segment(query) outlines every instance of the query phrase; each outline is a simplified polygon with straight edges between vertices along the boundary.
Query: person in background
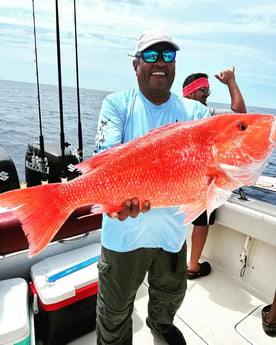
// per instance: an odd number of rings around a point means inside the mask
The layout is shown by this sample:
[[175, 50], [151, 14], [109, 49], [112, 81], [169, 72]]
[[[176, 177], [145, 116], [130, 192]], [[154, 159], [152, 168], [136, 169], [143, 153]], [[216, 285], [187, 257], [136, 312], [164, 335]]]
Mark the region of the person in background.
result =
[[272, 304], [265, 306], [262, 310], [262, 324], [264, 331], [267, 335], [272, 337], [276, 337], [276, 288], [275, 291], [274, 298]]
[[[175, 314], [182, 303], [187, 287], [186, 276], [187, 266], [182, 264], [186, 259], [186, 236], [187, 228], [183, 224], [185, 214], [175, 214], [178, 208], [157, 208], [149, 210], [150, 205], [146, 202], [139, 206], [139, 200], [135, 199], [125, 201], [121, 212], [103, 215], [102, 232], [102, 246], [99, 264], [99, 290], [97, 300], [97, 344], [131, 345], [133, 336], [132, 325], [132, 318], [135, 296], [147, 273], [149, 288], [148, 316], [145, 323], [153, 332], [161, 335], [168, 344], [175, 345], [185, 345], [186, 341], [180, 330], [173, 323]], [[132, 63], [138, 82], [138, 88], [111, 94], [104, 99], [99, 117], [95, 153], [121, 143], [129, 141], [146, 133], [150, 130], [169, 123], [204, 118], [210, 116], [207, 108], [199, 102], [191, 102], [180, 97], [170, 91], [175, 77], [175, 57], [179, 47], [164, 29], [147, 29], [139, 37], [133, 57]]]
[[[198, 263], [208, 236], [209, 225], [213, 225], [215, 221], [215, 210], [211, 215], [209, 220], [207, 221], [206, 211], [193, 222], [194, 226], [191, 239], [191, 253], [187, 273], [187, 279], [194, 279], [208, 275], [211, 271], [211, 266], [209, 262]], [[225, 70], [214, 76], [222, 83], [228, 86], [231, 99], [231, 109], [219, 109], [211, 107], [208, 108], [211, 115], [225, 114], [234, 112], [241, 113], [246, 113], [246, 108], [244, 100], [236, 81], [235, 76], [235, 68], [233, 65], [232, 69]], [[203, 73], [195, 73], [188, 76], [183, 83], [183, 97], [196, 100], [207, 106], [207, 99], [210, 95], [210, 87], [207, 74]]]

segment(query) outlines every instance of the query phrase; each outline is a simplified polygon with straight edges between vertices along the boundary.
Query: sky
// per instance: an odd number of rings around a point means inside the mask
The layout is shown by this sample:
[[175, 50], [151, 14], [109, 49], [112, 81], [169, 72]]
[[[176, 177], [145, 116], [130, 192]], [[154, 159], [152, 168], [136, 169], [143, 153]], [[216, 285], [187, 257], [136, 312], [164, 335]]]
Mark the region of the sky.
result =
[[[187, 75], [197, 72], [208, 73], [212, 92], [209, 101], [214, 102], [230, 103], [228, 88], [217, 80], [214, 75], [235, 65], [236, 78], [247, 105], [262, 107], [276, 108], [276, 4], [275, 0], [158, 0], [76, 0], [78, 53], [79, 67], [79, 86], [83, 88], [111, 91], [118, 91], [138, 86], [132, 64], [132, 58], [126, 54], [133, 52], [139, 35], [145, 28], [158, 27], [166, 29], [181, 48], [176, 57], [176, 76], [172, 89], [177, 94], [182, 94], [182, 83]], [[0, 79], [36, 83], [33, 25], [32, 0], [1, 0], [0, 15]], [[39, 78], [41, 84], [58, 84], [56, 36], [55, 0], [34, 0]], [[58, 0], [59, 13], [62, 85], [76, 87], [74, 24], [74, 0]]]

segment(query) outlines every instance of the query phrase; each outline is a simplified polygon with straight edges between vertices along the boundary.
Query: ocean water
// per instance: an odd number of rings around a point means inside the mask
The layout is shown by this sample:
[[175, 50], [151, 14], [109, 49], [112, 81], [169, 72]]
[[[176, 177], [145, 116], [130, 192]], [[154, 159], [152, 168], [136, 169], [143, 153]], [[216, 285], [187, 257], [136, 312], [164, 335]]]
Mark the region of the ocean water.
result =
[[[20, 181], [25, 181], [25, 155], [28, 144], [33, 144], [39, 142], [40, 130], [38, 112], [37, 89], [35, 84], [0, 80], [0, 129], [1, 133], [0, 140], [0, 147], [7, 151], [15, 164]], [[88, 158], [93, 154], [98, 117], [103, 99], [110, 91], [104, 91], [85, 89], [80, 89], [80, 96], [81, 119], [83, 135], [84, 159]], [[45, 143], [50, 142], [60, 143], [60, 123], [58, 90], [57, 86], [49, 85], [40, 85], [40, 100], [42, 124], [42, 132]], [[65, 137], [65, 141], [71, 144], [70, 149], [74, 152], [78, 146], [78, 128], [77, 99], [76, 88], [64, 87], [62, 95], [63, 101], [63, 116]], [[254, 187], [244, 187], [247, 196], [267, 202], [271, 203], [276, 205], [276, 193], [265, 190], [261, 190]], [[269, 176], [276, 176], [276, 153], [275, 149], [270, 158], [269, 163], [262, 174]], [[272, 114], [276, 116], [276, 109], [272, 109], [247, 106], [247, 111], [254, 113]], [[220, 108], [228, 108], [230, 105], [215, 103], [208, 104]]]

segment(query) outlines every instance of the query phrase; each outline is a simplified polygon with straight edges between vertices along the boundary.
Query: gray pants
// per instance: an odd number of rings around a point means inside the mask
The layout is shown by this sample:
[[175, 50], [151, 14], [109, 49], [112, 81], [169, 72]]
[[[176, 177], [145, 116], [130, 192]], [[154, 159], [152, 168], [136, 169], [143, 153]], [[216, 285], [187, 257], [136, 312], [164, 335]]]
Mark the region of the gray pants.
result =
[[132, 315], [136, 293], [143, 281], [147, 271], [149, 286], [148, 320], [151, 326], [164, 334], [168, 326], [172, 325], [174, 317], [184, 298], [187, 286], [186, 279], [186, 242], [177, 254], [167, 252], [161, 249], [152, 249], [142, 248], [134, 251], [122, 253], [109, 250], [103, 247], [99, 264], [99, 291], [97, 301], [97, 344], [100, 345], [110, 344], [115, 345], [132, 345]]

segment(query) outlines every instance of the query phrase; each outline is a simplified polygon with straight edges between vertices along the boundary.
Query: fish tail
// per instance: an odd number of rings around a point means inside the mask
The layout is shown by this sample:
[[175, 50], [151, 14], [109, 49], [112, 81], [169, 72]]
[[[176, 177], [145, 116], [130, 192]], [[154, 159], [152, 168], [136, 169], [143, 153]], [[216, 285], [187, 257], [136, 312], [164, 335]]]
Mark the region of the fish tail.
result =
[[55, 235], [68, 217], [70, 215], [71, 211], [63, 205], [58, 188], [58, 184], [50, 184], [15, 190], [0, 194], [0, 213], [11, 211], [20, 220], [24, 232], [27, 238], [29, 245], [29, 252], [28, 256], [32, 257], [45, 248]]

